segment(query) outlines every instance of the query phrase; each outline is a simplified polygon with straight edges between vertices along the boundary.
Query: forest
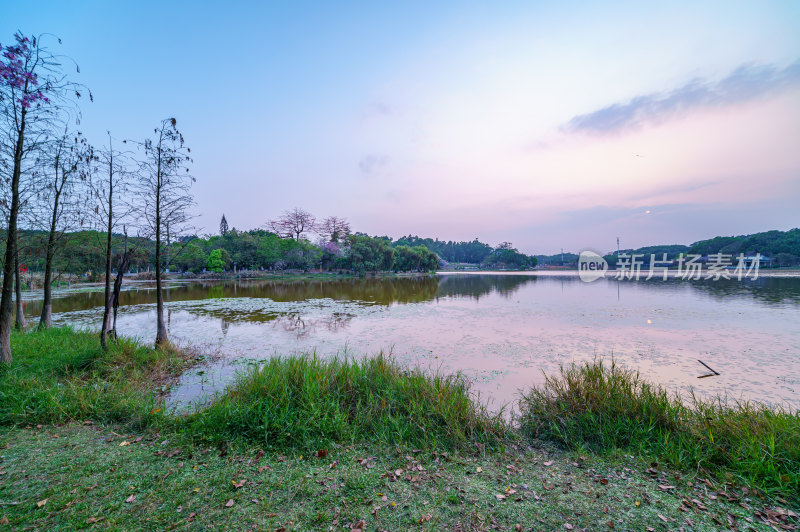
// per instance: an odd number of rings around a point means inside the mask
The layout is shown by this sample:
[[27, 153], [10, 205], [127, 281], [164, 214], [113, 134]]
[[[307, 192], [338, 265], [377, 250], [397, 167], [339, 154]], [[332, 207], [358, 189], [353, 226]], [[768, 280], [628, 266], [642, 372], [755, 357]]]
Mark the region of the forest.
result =
[[[786, 231], [772, 230], [748, 235], [732, 236], [719, 236], [696, 242], [690, 245], [656, 245], [630, 249], [620, 249], [621, 253], [642, 255], [644, 263], [649, 263], [650, 256], [654, 254], [658, 260], [666, 253], [668, 259], [675, 259], [679, 256], [693, 254], [704, 256], [718, 253], [737, 256], [741, 253], [749, 256], [758, 253], [771, 259], [771, 267], [789, 267], [800, 266], [800, 227]], [[565, 253], [550, 255], [537, 255], [538, 262], [544, 266], [574, 266], [578, 260], [578, 255], [574, 253]], [[605, 258], [612, 266], [616, 261], [616, 251], [605, 254]]]

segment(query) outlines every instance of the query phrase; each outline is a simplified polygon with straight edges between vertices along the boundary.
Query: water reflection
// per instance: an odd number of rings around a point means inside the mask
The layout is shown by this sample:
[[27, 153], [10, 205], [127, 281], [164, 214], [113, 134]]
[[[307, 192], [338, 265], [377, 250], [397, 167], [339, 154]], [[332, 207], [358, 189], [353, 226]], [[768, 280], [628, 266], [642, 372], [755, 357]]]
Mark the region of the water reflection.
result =
[[[545, 275], [529, 273], [523, 275], [459, 274], [434, 277], [418, 277], [281, 281], [260, 280], [230, 281], [168, 282], [165, 299], [170, 302], [239, 298], [269, 299], [278, 302], [292, 302], [319, 299], [331, 299], [335, 301], [356, 301], [361, 303], [383, 305], [417, 303], [448, 297], [480, 299], [491, 294], [497, 294], [509, 299], [525, 285], [533, 283], [556, 283], [563, 287], [582, 283], [576, 275]], [[678, 292], [691, 291], [720, 300], [746, 297], [767, 304], [800, 305], [800, 279], [762, 277], [755, 281], [654, 279], [648, 281], [618, 280], [609, 277], [595, 282], [634, 287], [646, 286], [647, 290]], [[103, 294], [99, 286], [92, 290], [55, 293], [53, 313], [59, 313], [93, 309], [103, 305]], [[153, 304], [155, 300], [154, 283], [129, 283], [121, 295], [121, 307], [132, 307]], [[25, 304], [25, 314], [31, 317], [39, 316], [41, 309], [41, 300], [27, 300]], [[266, 322], [275, 319], [277, 315], [256, 313], [248, 317], [254, 321]], [[229, 320], [243, 319], [241, 315], [227, 316]]]
[[537, 275], [508, 275], [504, 276], [492, 275], [450, 275], [442, 276], [438, 286], [437, 297], [468, 297], [477, 300], [492, 293], [496, 293], [506, 297], [510, 297], [525, 284], [536, 282]]
[[[681, 389], [697, 388], [701, 393], [726, 393], [777, 402], [797, 403], [800, 389], [800, 278], [762, 278], [756, 281], [687, 281], [683, 280], [619, 281], [609, 277], [586, 285], [575, 275], [525, 274], [453, 274], [425, 277], [314, 280], [170, 283], [166, 296], [168, 326], [173, 339], [220, 351], [224, 361], [206, 371], [202, 384], [186, 376], [176, 397], [187, 400], [224, 386], [236, 371], [237, 361], [312, 350], [323, 356], [339, 353], [366, 354], [389, 350], [401, 363], [462, 372], [475, 381], [478, 392], [501, 403], [513, 400], [518, 390], [540, 381], [542, 372], [556, 371], [560, 363], [610, 356], [641, 371], [647, 378]], [[120, 332], [149, 341], [154, 335], [155, 294], [151, 283], [129, 284], [122, 296], [119, 323]], [[54, 323], [98, 328], [102, 312], [102, 291], [87, 291], [63, 295], [54, 301]], [[700, 357], [723, 375], [698, 381]], [[27, 314], [39, 314], [40, 301], [27, 301]]]

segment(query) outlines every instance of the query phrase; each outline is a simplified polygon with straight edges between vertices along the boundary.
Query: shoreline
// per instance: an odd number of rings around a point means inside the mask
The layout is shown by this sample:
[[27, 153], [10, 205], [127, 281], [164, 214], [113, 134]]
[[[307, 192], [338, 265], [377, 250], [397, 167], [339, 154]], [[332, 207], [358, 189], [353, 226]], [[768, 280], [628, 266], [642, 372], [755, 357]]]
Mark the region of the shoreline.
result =
[[[0, 375], [0, 502], [0, 525], [77, 528], [97, 523], [102, 527], [138, 528], [144, 519], [151, 528], [203, 526], [219, 528], [248, 526], [295, 529], [338, 527], [381, 529], [500, 529], [627, 528], [689, 525], [693, 528], [713, 530], [731, 519], [747, 521], [755, 529], [800, 527], [800, 503], [792, 489], [800, 480], [788, 477], [784, 488], [744, 461], [715, 462], [722, 455], [699, 434], [658, 420], [661, 415], [681, 419], [687, 414], [659, 392], [646, 392], [629, 374], [594, 366], [573, 367], [572, 392], [551, 404], [564, 386], [534, 390], [526, 399], [534, 415], [507, 422], [489, 414], [469, 398], [469, 385], [462, 378], [402, 369], [381, 358], [333, 362], [306, 356], [271, 361], [269, 366], [242, 375], [235, 385], [211, 403], [182, 416], [165, 411], [162, 385], [186, 370], [197, 358], [173, 350], [161, 351], [123, 339], [104, 355], [94, 334], [63, 329], [14, 333], [15, 362]], [[739, 409], [702, 412], [713, 420], [717, 441], [731, 452], [749, 452], [742, 430], [721, 431], [731, 417], [753, 430], [766, 423], [780, 434], [800, 433], [798, 414]], [[796, 469], [798, 448], [782, 436], [769, 456], [779, 468]], [[695, 452], [701, 461], [656, 447], [663, 433], [681, 441], [682, 453]], [[562, 419], [570, 422], [555, 435], [547, 435]], [[578, 409], [562, 410], [576, 392]], [[593, 438], [598, 432], [612, 439], [600, 445]], [[656, 417], [640, 417], [651, 408]]]

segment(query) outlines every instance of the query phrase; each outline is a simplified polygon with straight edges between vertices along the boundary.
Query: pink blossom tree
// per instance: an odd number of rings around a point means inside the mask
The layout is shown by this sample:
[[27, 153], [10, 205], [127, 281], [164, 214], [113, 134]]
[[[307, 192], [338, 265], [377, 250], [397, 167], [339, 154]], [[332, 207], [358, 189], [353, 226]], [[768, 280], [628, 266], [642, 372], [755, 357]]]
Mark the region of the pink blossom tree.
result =
[[5, 258], [3, 269], [2, 291], [0, 295], [0, 363], [9, 363], [12, 358], [10, 339], [13, 311], [13, 290], [20, 210], [26, 203], [20, 195], [37, 176], [36, 167], [53, 133], [59, 131], [65, 116], [78, 117], [75, 99], [80, 97], [82, 88], [68, 80], [62, 71], [60, 58], [41, 45], [40, 39], [17, 33], [14, 44], [0, 47], [0, 175], [2, 194], [0, 204], [5, 212], [7, 222]]

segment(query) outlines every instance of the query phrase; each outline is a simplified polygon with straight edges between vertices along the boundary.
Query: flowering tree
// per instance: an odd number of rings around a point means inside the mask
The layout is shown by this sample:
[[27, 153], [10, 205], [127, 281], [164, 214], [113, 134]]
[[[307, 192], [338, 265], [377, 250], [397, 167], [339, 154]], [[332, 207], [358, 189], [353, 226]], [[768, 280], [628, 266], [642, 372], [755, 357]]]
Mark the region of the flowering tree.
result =
[[307, 232], [315, 230], [316, 218], [310, 213], [302, 209], [296, 207], [290, 211], [286, 211], [279, 219], [269, 221], [269, 226], [271, 230], [280, 236], [286, 238], [293, 238], [299, 241]]
[[14, 44], [0, 47], [0, 152], [0, 167], [2, 191], [2, 206], [5, 211], [7, 223], [5, 258], [3, 266], [3, 282], [0, 297], [0, 363], [11, 362], [10, 336], [13, 306], [12, 297], [15, 259], [17, 255], [18, 223], [21, 208], [25, 202], [21, 200], [21, 195], [25, 190], [27, 181], [33, 180], [40, 150], [46, 145], [61, 117], [75, 110], [74, 99], [80, 97], [80, 87], [67, 80], [62, 71], [59, 58], [40, 45], [40, 39], [27, 37], [17, 33]]
[[327, 241], [336, 243], [345, 241], [350, 234], [351, 230], [349, 222], [344, 218], [333, 216], [329, 216], [318, 223], [316, 229], [319, 235], [323, 237]]

